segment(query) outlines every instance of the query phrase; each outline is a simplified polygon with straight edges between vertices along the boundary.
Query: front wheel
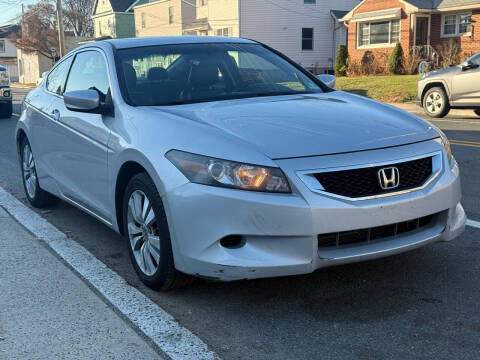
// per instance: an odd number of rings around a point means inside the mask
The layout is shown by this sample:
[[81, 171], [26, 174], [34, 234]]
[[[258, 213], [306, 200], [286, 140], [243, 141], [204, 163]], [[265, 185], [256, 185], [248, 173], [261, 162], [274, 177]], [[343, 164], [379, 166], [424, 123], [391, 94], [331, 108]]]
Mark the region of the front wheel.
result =
[[448, 98], [445, 92], [441, 87], [435, 87], [428, 90], [424, 97], [423, 102], [423, 106], [427, 114], [432, 117], [439, 118], [445, 117], [450, 111], [450, 106]]
[[58, 199], [49, 193], [40, 188], [37, 175], [37, 171], [34, 156], [30, 144], [25, 137], [20, 144], [21, 166], [22, 178], [25, 192], [28, 200], [34, 207], [43, 208], [51, 206], [58, 202]]
[[0, 104], [0, 117], [3, 118], [10, 118], [12, 115], [13, 111], [13, 107], [12, 102], [6, 102], [8, 103], [4, 103]]
[[123, 204], [123, 219], [125, 239], [132, 264], [137, 274], [144, 284], [154, 289], [168, 290], [184, 286], [191, 282], [191, 277], [179, 272], [175, 269], [171, 242], [167, 220], [162, 200], [151, 178], [145, 173], [140, 173], [132, 178], [127, 186]]

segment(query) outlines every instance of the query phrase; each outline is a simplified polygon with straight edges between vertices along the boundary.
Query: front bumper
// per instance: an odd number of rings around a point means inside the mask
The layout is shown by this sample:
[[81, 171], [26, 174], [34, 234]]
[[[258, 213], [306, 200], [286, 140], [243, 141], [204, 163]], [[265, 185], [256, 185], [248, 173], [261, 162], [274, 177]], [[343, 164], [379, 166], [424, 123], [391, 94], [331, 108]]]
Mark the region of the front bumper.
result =
[[[278, 160], [278, 164], [291, 180], [293, 194], [267, 194], [212, 187], [189, 183], [173, 190], [165, 195], [164, 200], [170, 227], [175, 264], [178, 270], [190, 274], [222, 280], [236, 280], [310, 273], [319, 268], [388, 256], [416, 248], [434, 242], [452, 240], [464, 230], [466, 218], [460, 202], [461, 194], [458, 165], [449, 166], [442, 147], [435, 140], [421, 143], [388, 149], [302, 159]], [[349, 201], [310, 191], [296, 174], [298, 170], [359, 164], [405, 158], [406, 157], [442, 150], [444, 165], [442, 172], [431, 184], [420, 190], [391, 197], [359, 201]], [[318, 246], [318, 235], [381, 226], [423, 217], [435, 214], [435, 219], [430, 226], [406, 234], [380, 240], [325, 249]], [[232, 235], [242, 236], [242, 246], [228, 248], [221, 245], [219, 240]]]

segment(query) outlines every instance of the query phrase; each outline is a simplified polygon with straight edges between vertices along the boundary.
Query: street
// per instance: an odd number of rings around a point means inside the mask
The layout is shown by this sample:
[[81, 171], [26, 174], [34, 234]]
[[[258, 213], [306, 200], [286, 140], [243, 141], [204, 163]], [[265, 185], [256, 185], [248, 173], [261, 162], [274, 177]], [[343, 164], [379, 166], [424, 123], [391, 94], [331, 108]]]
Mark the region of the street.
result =
[[[444, 130], [451, 141], [453, 153], [460, 165], [463, 189], [463, 205], [471, 222], [462, 236], [450, 243], [436, 243], [408, 253], [378, 260], [320, 270], [310, 275], [228, 283], [199, 280], [186, 289], [165, 293], [153, 291], [145, 287], [137, 277], [132, 267], [122, 238], [92, 217], [64, 202], [50, 210], [34, 210], [80, 245], [177, 320], [179, 324], [194, 333], [222, 359], [474, 359], [478, 359], [480, 352], [480, 288], [479, 284], [480, 270], [480, 227], [480, 118], [474, 115], [457, 117], [453, 111], [449, 117], [431, 122]], [[0, 120], [0, 186], [27, 205], [20, 174], [14, 139], [14, 132], [23, 97], [27, 90], [14, 89], [14, 117]]]

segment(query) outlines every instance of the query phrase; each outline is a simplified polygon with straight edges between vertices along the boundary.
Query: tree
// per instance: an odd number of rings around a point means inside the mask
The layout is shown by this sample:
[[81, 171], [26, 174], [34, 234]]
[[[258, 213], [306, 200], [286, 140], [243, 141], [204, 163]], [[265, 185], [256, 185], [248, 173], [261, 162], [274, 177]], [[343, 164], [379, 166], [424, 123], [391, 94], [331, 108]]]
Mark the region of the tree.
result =
[[94, 0], [63, 0], [63, 8], [64, 20], [66, 29], [72, 31], [75, 36], [84, 37], [88, 37], [93, 36], [94, 29], [93, 26], [93, 22], [91, 16], [94, 4]]
[[37, 52], [52, 59], [51, 48], [58, 48], [58, 36], [56, 22], [55, 9], [52, 3], [47, 0], [42, 0], [37, 3], [28, 5], [23, 17], [22, 26], [20, 31], [9, 36], [10, 40], [19, 48], [28, 53]]
[[402, 47], [400, 43], [397, 43], [394, 49], [389, 58], [388, 63], [388, 71], [393, 74], [399, 74], [401, 73], [403, 69], [404, 55]]
[[347, 75], [348, 65], [348, 58], [349, 56], [347, 47], [344, 45], [339, 45], [336, 56], [334, 69], [335, 75], [339, 77], [341, 76], [345, 76]]

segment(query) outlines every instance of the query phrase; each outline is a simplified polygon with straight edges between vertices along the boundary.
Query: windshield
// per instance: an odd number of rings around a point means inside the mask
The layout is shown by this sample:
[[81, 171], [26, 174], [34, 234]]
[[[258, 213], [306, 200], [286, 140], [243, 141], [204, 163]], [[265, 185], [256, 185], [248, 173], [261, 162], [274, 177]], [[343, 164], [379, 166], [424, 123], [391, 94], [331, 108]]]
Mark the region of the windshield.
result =
[[121, 87], [127, 102], [134, 106], [177, 105], [181, 104], [251, 97], [322, 92], [322, 88], [308, 76], [284, 59], [258, 44], [216, 44], [187, 44], [123, 49], [117, 51], [117, 63], [119, 67]]

